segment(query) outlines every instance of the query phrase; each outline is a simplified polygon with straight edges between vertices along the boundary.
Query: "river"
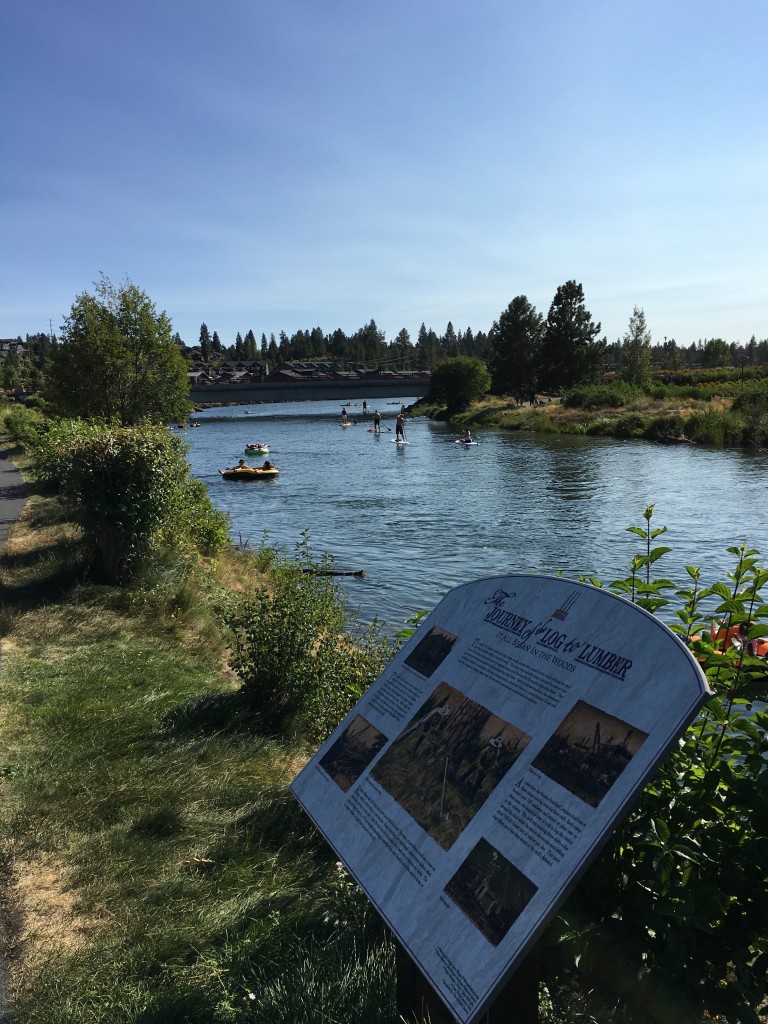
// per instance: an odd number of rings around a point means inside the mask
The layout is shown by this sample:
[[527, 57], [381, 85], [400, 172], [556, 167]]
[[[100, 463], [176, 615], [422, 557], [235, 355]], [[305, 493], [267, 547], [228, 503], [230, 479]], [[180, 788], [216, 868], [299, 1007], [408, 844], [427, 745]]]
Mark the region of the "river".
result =
[[[256, 548], [262, 541], [292, 549], [306, 529], [314, 551], [332, 553], [339, 571], [365, 570], [364, 578], [343, 578], [343, 587], [366, 621], [376, 616], [391, 633], [418, 609], [430, 610], [452, 586], [483, 576], [525, 572], [595, 576], [607, 582], [628, 575], [632, 556], [643, 551], [643, 541], [625, 529], [642, 524], [645, 507], [655, 504], [653, 526], [669, 528], [654, 544], [672, 547], [653, 572], [685, 584], [685, 565], [701, 566], [705, 584], [724, 579], [735, 563], [727, 548], [744, 542], [768, 554], [768, 523], [764, 494], [768, 455], [602, 438], [531, 434], [490, 429], [477, 431], [478, 446], [467, 449], [455, 443], [457, 432], [444, 424], [417, 417], [407, 419], [407, 445], [392, 444], [398, 403], [382, 399], [377, 404], [384, 417], [381, 436], [369, 432], [373, 400], [364, 419], [360, 408], [348, 407], [353, 426], [340, 427], [340, 403], [304, 402], [208, 409], [193, 416], [200, 428], [186, 430], [192, 475], [206, 482], [214, 506], [230, 513], [232, 538]], [[225, 482], [217, 471], [243, 458], [246, 442], [267, 441], [280, 474], [275, 481], [244, 483]]]

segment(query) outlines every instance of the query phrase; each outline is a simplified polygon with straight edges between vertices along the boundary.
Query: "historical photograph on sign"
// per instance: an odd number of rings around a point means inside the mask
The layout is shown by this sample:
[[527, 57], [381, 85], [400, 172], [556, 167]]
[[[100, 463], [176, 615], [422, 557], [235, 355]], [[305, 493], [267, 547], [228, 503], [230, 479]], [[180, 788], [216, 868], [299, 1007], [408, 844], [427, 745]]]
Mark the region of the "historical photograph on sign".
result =
[[371, 775], [444, 849], [449, 849], [530, 741], [531, 737], [442, 681], [372, 770]]
[[358, 714], [323, 756], [320, 761], [321, 766], [336, 783], [345, 791], [350, 788], [387, 742], [388, 738], [362, 716]]
[[578, 701], [532, 762], [533, 766], [593, 807], [598, 805], [649, 735], [583, 701]]
[[458, 639], [456, 635], [436, 626], [430, 629], [405, 660], [405, 664], [426, 677], [430, 677], [449, 654]]
[[446, 893], [494, 946], [498, 945], [537, 891], [537, 886], [486, 840], [481, 838], [444, 889]]

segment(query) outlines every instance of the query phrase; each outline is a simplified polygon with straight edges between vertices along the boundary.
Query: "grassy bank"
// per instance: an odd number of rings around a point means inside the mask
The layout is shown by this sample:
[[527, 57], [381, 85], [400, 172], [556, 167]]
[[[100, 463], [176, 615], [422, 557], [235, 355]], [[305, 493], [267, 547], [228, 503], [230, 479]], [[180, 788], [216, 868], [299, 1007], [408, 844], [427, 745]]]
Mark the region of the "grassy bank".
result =
[[83, 563], [77, 530], [62, 514], [54, 497], [34, 496], [1, 556], [3, 669], [1, 677], [2, 862], [7, 878], [5, 912], [10, 929], [15, 1006], [18, 1022], [182, 1022], [338, 1020], [392, 1021], [392, 950], [377, 920], [285, 789], [307, 754], [300, 744], [259, 736], [238, 682], [227, 669], [218, 606], [223, 591], [259, 581], [258, 559], [226, 554], [213, 566], [167, 565], [131, 590], [78, 583]]
[[[288, 793], [287, 785], [312, 750], [295, 703], [268, 720], [259, 705], [322, 680], [322, 700], [336, 679], [356, 679], [360, 647], [321, 642], [335, 634], [325, 579], [279, 565], [268, 552], [244, 553], [225, 548], [214, 559], [185, 548], [159, 548], [127, 585], [90, 583], [87, 526], [71, 520], [57, 495], [37, 488], [0, 558], [0, 738], [0, 850], [17, 1024], [240, 1024], [397, 1024], [393, 944], [377, 917]], [[767, 618], [762, 589], [768, 581], [753, 552], [739, 549], [729, 583], [704, 590], [695, 570], [683, 591], [650, 573], [661, 553], [649, 506], [629, 578], [610, 585], [652, 611], [675, 599], [682, 634], [692, 636], [717, 696], [660, 772], [541, 942], [542, 973], [563, 987], [542, 993], [542, 1021], [551, 1024], [759, 1020], [752, 1008], [764, 998], [767, 840], [764, 760], [768, 757], [765, 713], [750, 713], [752, 699], [765, 694], [765, 663], [714, 648], [699, 603], [716, 592], [730, 621]], [[314, 725], [323, 714], [344, 715], [329, 701], [308, 706]], [[616, 992], [616, 1010], [603, 1009], [595, 991]], [[685, 981], [694, 996], [678, 1003], [673, 997]], [[252, 601], [231, 612], [237, 591]]]
[[742, 444], [746, 424], [731, 412], [732, 398], [714, 395], [703, 399], [681, 395], [661, 398], [642, 397], [621, 406], [571, 407], [555, 398], [540, 395], [539, 404], [519, 406], [510, 396], [487, 396], [460, 412], [449, 414], [445, 406], [426, 402], [418, 403], [413, 411], [435, 419], [447, 419], [458, 427], [485, 427], [553, 434], [565, 434], [638, 438], [670, 443], [697, 443], [707, 445]]

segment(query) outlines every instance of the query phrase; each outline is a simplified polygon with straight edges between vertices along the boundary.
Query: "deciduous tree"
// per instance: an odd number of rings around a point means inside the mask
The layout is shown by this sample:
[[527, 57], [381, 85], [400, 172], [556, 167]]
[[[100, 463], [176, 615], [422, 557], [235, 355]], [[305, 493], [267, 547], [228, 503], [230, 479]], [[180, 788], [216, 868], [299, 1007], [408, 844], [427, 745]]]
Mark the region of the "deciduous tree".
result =
[[731, 356], [729, 344], [722, 339], [719, 338], [707, 340], [704, 345], [701, 360], [701, 366], [707, 368], [731, 366]]
[[485, 365], [481, 360], [472, 357], [460, 356], [441, 362], [432, 372], [431, 384], [432, 396], [440, 401], [444, 401], [449, 410], [457, 410], [482, 397], [490, 390], [491, 378]]
[[47, 366], [44, 396], [58, 413], [70, 416], [99, 419], [125, 426], [148, 421], [159, 422], [184, 418], [190, 409], [187, 365], [173, 340], [171, 323], [165, 312], [159, 313], [147, 295], [128, 279], [117, 288], [103, 274], [93, 294], [85, 292], [78, 296], [62, 328], [59, 345], [53, 350]]
[[635, 305], [629, 321], [628, 329], [623, 338], [620, 353], [621, 377], [627, 382], [643, 386], [649, 382], [651, 375], [651, 334], [647, 326], [644, 311]]

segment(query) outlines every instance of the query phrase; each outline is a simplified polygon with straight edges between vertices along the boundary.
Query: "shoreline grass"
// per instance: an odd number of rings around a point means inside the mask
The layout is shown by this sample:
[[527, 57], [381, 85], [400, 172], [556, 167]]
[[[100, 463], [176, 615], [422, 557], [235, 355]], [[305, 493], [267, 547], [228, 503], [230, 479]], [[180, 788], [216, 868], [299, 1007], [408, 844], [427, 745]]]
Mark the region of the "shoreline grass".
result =
[[[258, 556], [228, 550], [215, 561], [158, 561], [136, 586], [126, 588], [84, 583], [80, 536], [52, 496], [36, 490], [0, 557], [0, 587], [19, 599], [0, 620], [4, 655], [0, 680], [0, 869], [5, 877], [5, 916], [11, 940], [15, 1024], [240, 1024], [396, 1024], [394, 945], [380, 920], [286, 788], [310, 753], [300, 741], [262, 735], [239, 678], [234, 677], [219, 616], [222, 595], [263, 583], [265, 566]], [[628, 1014], [601, 1007], [598, 995], [572, 989], [542, 993], [542, 1022], [556, 1024], [632, 1022]]]
[[[66, 521], [40, 530], [50, 499], [32, 498], [0, 559], [0, 577], [5, 590], [27, 586], [27, 607], [15, 612], [6, 634], [1, 689], [2, 861], [12, 878], [13, 989], [16, 1018], [23, 1023], [274, 1021], [277, 1003], [316, 1002], [321, 989], [328, 1012], [358, 1004], [358, 1020], [392, 1021], [392, 965], [384, 930], [286, 789], [307, 754], [301, 745], [257, 735], [219, 643], [189, 643], [215, 614], [215, 589], [168, 575], [138, 598], [116, 588], [78, 584], [60, 599], [51, 599], [45, 559], [34, 561], [41, 599], [36, 607], [29, 586], [29, 563], [36, 542], [66, 549], [71, 539]], [[232, 554], [228, 574], [259, 576], [254, 560]], [[301, 997], [293, 982], [298, 970], [308, 981]], [[183, 586], [194, 592], [179, 600]]]
[[747, 425], [731, 411], [732, 399], [726, 395], [697, 398], [682, 395], [664, 398], [643, 397], [621, 406], [570, 407], [557, 400], [545, 396], [540, 399], [541, 404], [519, 406], [511, 396], [488, 396], [471, 404], [467, 409], [449, 414], [445, 406], [422, 400], [412, 408], [412, 413], [436, 420], [444, 420], [457, 427], [490, 428], [546, 434], [561, 434], [643, 439], [659, 442], [685, 442], [717, 447], [728, 446], [755, 448], [743, 439], [748, 436]]

